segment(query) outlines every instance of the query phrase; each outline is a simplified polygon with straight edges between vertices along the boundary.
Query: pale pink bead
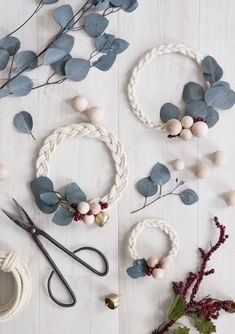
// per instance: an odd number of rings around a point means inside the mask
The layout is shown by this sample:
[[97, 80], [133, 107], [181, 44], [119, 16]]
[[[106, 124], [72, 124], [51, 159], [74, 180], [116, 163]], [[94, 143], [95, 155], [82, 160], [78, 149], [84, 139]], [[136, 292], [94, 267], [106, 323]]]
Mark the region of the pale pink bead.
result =
[[160, 280], [164, 277], [165, 273], [164, 269], [159, 268], [155, 268], [157, 269], [154, 269], [152, 274], [153, 278], [157, 279], [155, 280]]
[[172, 261], [171, 260], [169, 257], [164, 257], [160, 262], [160, 263], [162, 269], [167, 269], [170, 265]]
[[90, 210], [92, 211], [93, 215], [98, 215], [101, 211], [101, 207], [99, 203], [95, 202], [91, 203], [90, 204]]
[[94, 215], [85, 215], [83, 218], [83, 222], [88, 225], [92, 225], [94, 223], [95, 219]]
[[157, 257], [155, 256], [150, 256], [147, 260], [147, 265], [152, 268], [153, 268], [157, 265], [159, 261]]
[[89, 204], [86, 202], [80, 202], [77, 207], [77, 210], [82, 214], [87, 214], [90, 208]]

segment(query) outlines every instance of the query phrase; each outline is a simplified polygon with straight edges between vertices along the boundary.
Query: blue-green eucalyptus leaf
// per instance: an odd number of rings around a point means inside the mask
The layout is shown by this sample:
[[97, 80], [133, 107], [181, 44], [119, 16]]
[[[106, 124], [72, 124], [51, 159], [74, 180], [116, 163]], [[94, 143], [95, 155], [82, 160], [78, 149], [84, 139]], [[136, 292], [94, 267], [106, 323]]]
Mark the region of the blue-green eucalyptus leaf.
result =
[[113, 40], [114, 42], [115, 36], [113, 35], [104, 33], [104, 34], [97, 37], [96, 40], [96, 49], [103, 53], [106, 53], [110, 51], [112, 46]]
[[105, 30], [107, 27], [109, 23], [108, 19], [102, 15], [101, 15], [97, 13], [92, 13], [85, 16], [84, 28], [90, 37], [94, 37], [95, 38], [102, 34]]
[[201, 65], [202, 67], [203, 74], [205, 79], [212, 84], [217, 81], [221, 79], [223, 75], [223, 69], [219, 66], [217, 62], [213, 57], [209, 56], [208, 56], [204, 58]]
[[148, 268], [147, 263], [145, 259], [138, 259], [140, 260], [136, 260], [133, 262], [133, 266], [127, 269], [127, 272], [130, 277], [134, 279], [136, 279], [140, 277], [143, 277], [147, 275], [147, 270]]
[[186, 205], [192, 205], [196, 203], [197, 201], [198, 203], [199, 198], [197, 194], [194, 190], [190, 189], [187, 189], [182, 192], [181, 192], [179, 196], [180, 196], [181, 201]]
[[9, 53], [8, 51], [4, 49], [0, 49], [0, 71], [1, 71], [6, 68], [7, 65], [9, 61], [10, 55], [9, 57]]
[[68, 60], [65, 65], [65, 74], [68, 79], [75, 81], [81, 81], [85, 79], [90, 69], [90, 63], [88, 60], [79, 58], [73, 58], [69, 60]]
[[158, 185], [163, 185], [169, 182], [171, 175], [169, 169], [164, 165], [158, 162], [152, 169], [150, 177], [152, 181], [153, 182]]
[[95, 6], [96, 11], [101, 11], [105, 10], [109, 8], [109, 0], [99, 0]]
[[112, 49], [115, 54], [119, 54], [123, 52], [129, 47], [129, 43], [126, 41], [122, 39], [118, 38], [117, 38], [113, 41], [112, 45]]
[[165, 103], [161, 108], [160, 113], [160, 117], [162, 122], [166, 123], [168, 120], [173, 119], [179, 119], [180, 115], [180, 111], [178, 107], [175, 105], [171, 103]]
[[54, 63], [60, 60], [65, 57], [66, 53], [66, 51], [62, 49], [53, 47], [54, 48], [50, 48], [45, 52], [43, 61], [44, 65], [49, 65]]
[[110, 3], [117, 7], [120, 7], [122, 5], [123, 1], [124, 0], [110, 0]]
[[86, 201], [86, 195], [76, 183], [71, 183], [66, 187], [65, 196], [69, 204], [77, 204], [83, 201]]
[[51, 63], [51, 67], [56, 74], [64, 76], [65, 74], [65, 66], [68, 60], [69, 60], [73, 57], [69, 54], [67, 55], [58, 61], [52, 64]]
[[9, 84], [9, 88], [10, 92], [18, 96], [23, 96], [28, 95], [31, 91], [33, 87], [33, 81], [29, 78], [27, 76], [21, 75], [12, 80]]
[[7, 50], [10, 56], [16, 54], [19, 49], [21, 44], [19, 39], [13, 36], [8, 36], [1, 39], [0, 40], [0, 48]]
[[204, 91], [202, 87], [202, 86], [197, 83], [193, 82], [189, 82], [184, 86], [183, 95], [183, 99], [186, 103], [190, 103], [191, 101], [198, 100], [203, 100], [204, 98]]
[[6, 97], [7, 96], [11, 94], [12, 93], [8, 90], [10, 89], [5, 88], [1, 88], [3, 89], [0, 89], [0, 98]]
[[147, 177], [139, 181], [138, 182], [136, 186], [137, 189], [139, 193], [145, 197], [149, 197], [154, 195], [157, 194], [158, 190], [158, 185], [154, 183], [153, 182], [150, 177]]
[[43, 0], [43, 2], [41, 3], [46, 4], [53, 4], [58, 2], [60, 0]]
[[41, 201], [48, 205], [54, 205], [59, 204], [60, 200], [57, 195], [56, 192], [52, 191], [54, 192], [47, 192], [40, 194], [40, 197]]
[[16, 54], [16, 59], [15, 57], [16, 62], [16, 66], [18, 70], [30, 71], [36, 68], [38, 64], [37, 56], [35, 52], [31, 51], [21, 51]]
[[137, 9], [138, 5], [138, 1], [136, 0], [123, 0], [122, 3], [122, 9], [125, 11], [130, 13], [131, 12], [132, 12]]
[[230, 90], [230, 86], [227, 82], [223, 81], [217, 81], [209, 88], [208, 89], [205, 95], [205, 100], [207, 105], [216, 108], [220, 108], [220, 104], [221, 105], [226, 101], [226, 97], [228, 93]]
[[46, 214], [50, 214], [56, 211], [58, 207], [58, 204], [53, 205], [49, 205], [45, 203], [41, 200], [39, 199], [41, 198], [35, 198], [35, 202], [38, 207], [42, 212]]
[[31, 134], [32, 132], [33, 124], [33, 120], [31, 114], [25, 111], [23, 111], [18, 113], [17, 113], [14, 118], [14, 124], [15, 126], [20, 132], [25, 133]]
[[235, 92], [232, 90], [230, 88], [225, 96], [224, 100], [219, 101], [218, 106], [219, 109], [227, 110], [231, 108], [232, 108], [235, 103]]
[[69, 5], [63, 5], [55, 9], [53, 16], [56, 22], [63, 28], [71, 28], [74, 24], [74, 15], [72, 7]]
[[114, 52], [110, 51], [105, 55], [101, 56], [95, 63], [94, 66], [100, 70], [103, 71], [107, 71], [112, 67], [115, 62], [117, 56]]
[[193, 101], [188, 104], [187, 103], [186, 110], [186, 115], [190, 116], [195, 119], [196, 118], [204, 118], [206, 117], [207, 109], [207, 105], [202, 101]]
[[48, 177], [44, 176], [41, 176], [35, 179], [30, 182], [30, 187], [32, 192], [36, 198], [40, 199], [40, 195], [44, 193], [46, 193], [52, 191], [52, 192], [54, 191], [54, 187], [52, 182]]
[[217, 110], [213, 109], [212, 107], [208, 107], [207, 110], [206, 119], [205, 117], [206, 121], [206, 122], [209, 128], [213, 127], [219, 120], [219, 112], [218, 114]]
[[58, 225], [62, 226], [66, 226], [72, 223], [73, 219], [73, 213], [67, 208], [59, 208], [56, 212], [52, 220], [52, 222]]
[[68, 55], [70, 52], [73, 48], [75, 39], [74, 38], [74, 37], [68, 34], [61, 34], [61, 36], [53, 42], [51, 47], [54, 48], [58, 48], [64, 50]]

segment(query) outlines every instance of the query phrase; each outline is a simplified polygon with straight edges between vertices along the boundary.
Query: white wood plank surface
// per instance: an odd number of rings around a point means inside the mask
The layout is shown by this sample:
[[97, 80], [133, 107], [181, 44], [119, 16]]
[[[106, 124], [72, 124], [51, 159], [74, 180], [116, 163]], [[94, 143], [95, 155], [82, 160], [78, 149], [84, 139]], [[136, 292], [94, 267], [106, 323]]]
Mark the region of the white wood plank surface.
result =
[[[216, 214], [227, 226], [231, 237], [220, 253], [214, 257], [212, 266], [217, 268], [216, 274], [205, 282], [200, 292], [201, 296], [209, 294], [222, 298], [235, 298], [234, 269], [233, 262], [235, 247], [234, 208], [227, 208], [221, 197], [223, 193], [235, 188], [235, 143], [233, 139], [235, 123], [235, 109], [221, 112], [221, 119], [218, 125], [210, 131], [208, 137], [200, 141], [194, 140], [188, 143], [170, 141], [156, 131], [145, 128], [131, 112], [126, 95], [126, 88], [131, 69], [141, 56], [149, 49], [164, 43], [181, 42], [199, 50], [203, 55], [209, 54], [215, 57], [224, 69], [224, 77], [235, 89], [235, 0], [140, 0], [139, 9], [132, 14], [120, 12], [111, 17], [108, 31], [131, 42], [128, 51], [120, 56], [113, 69], [105, 74], [93, 69], [87, 79], [79, 84], [71, 82], [34, 91], [28, 96], [21, 98], [10, 97], [0, 100], [0, 162], [9, 167], [10, 175], [6, 181], [0, 183], [0, 206], [11, 210], [10, 198], [14, 196], [31, 214], [36, 223], [72, 250], [78, 246], [91, 245], [104, 251], [110, 262], [110, 274], [104, 278], [95, 276], [47, 245], [66, 275], [78, 297], [78, 304], [72, 309], [60, 308], [51, 302], [47, 294], [46, 281], [50, 271], [50, 267], [28, 236], [1, 214], [0, 249], [19, 251], [30, 269], [33, 280], [33, 294], [29, 305], [19, 318], [0, 325], [0, 333], [51, 334], [73, 333], [96, 334], [148, 334], [163, 320], [171, 297], [170, 281], [184, 279], [186, 271], [194, 270], [198, 262], [197, 246], [207, 247], [215, 238], [216, 231], [211, 227], [209, 219]], [[50, 217], [41, 213], [35, 205], [29, 187], [29, 182], [35, 175], [35, 161], [40, 146], [47, 135], [56, 128], [68, 124], [85, 120], [84, 116], [73, 111], [70, 101], [77, 94], [87, 95], [91, 105], [100, 105], [105, 111], [105, 118], [102, 124], [119, 136], [124, 146], [129, 164], [129, 186], [120, 202], [110, 210], [110, 223], [103, 229], [74, 225], [67, 228], [60, 228], [50, 223]], [[133, 281], [126, 275], [126, 268], [132, 263], [126, 248], [130, 230], [139, 220], [148, 217], [162, 217], [178, 232], [181, 243], [180, 253], [164, 280], [159, 282], [149, 279]], [[91, 198], [107, 192], [114, 179], [113, 165], [109, 153], [100, 142], [84, 139], [69, 140], [59, 147], [51, 161], [51, 176], [58, 190], [71, 181], [77, 182]], [[142, 75], [138, 90], [142, 106], [153, 119], [158, 119], [160, 106], [166, 102], [181, 104], [182, 88], [186, 82], [195, 80], [202, 82], [197, 66], [190, 60], [180, 55], [168, 55], [155, 60]], [[181, 173], [171, 173], [182, 178], [199, 193], [200, 202], [192, 207], [183, 206], [177, 198], [167, 198], [143, 211], [130, 215], [131, 211], [143, 203], [135, 188], [135, 183], [147, 174], [156, 161], [167, 163], [176, 158], [183, 158], [187, 169]], [[53, 7], [68, 2], [63, 0], [55, 5], [47, 6], [18, 34], [22, 41], [22, 49], [40, 50], [58, 29], [51, 17]], [[22, 22], [35, 6], [34, 0], [0, 0], [0, 36], [4, 36]], [[145, 231], [139, 243], [140, 251], [146, 256], [156, 253], [163, 256], [169, 244], [163, 235]], [[34, 118], [36, 143], [30, 137], [17, 132], [13, 125], [13, 118], [16, 113], [23, 110], [30, 111]], [[82, 33], [74, 33], [77, 43], [73, 52], [74, 56], [86, 56], [91, 48], [90, 40]], [[210, 177], [198, 182], [190, 170], [199, 158], [211, 167]], [[11, 276], [0, 273], [0, 306], [6, 302], [12, 292]], [[210, 154], [219, 149], [229, 153], [229, 165], [222, 168], [213, 167], [209, 158]], [[103, 297], [110, 292], [119, 292], [121, 296], [120, 309], [111, 312], [104, 306]], [[234, 316], [223, 315], [217, 323], [217, 334], [231, 333], [235, 323]], [[42, 83], [48, 73], [48, 69], [39, 68], [31, 74], [35, 83]], [[72, 6], [79, 8], [83, 1], [69, 0]], [[55, 281], [55, 291], [64, 295], [59, 286]]]

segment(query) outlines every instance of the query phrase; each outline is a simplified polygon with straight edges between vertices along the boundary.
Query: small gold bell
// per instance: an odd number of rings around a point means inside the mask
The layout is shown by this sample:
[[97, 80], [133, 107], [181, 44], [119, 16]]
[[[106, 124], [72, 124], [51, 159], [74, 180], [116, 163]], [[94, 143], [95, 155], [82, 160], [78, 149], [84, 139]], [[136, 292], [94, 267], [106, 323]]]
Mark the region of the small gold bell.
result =
[[108, 295], [105, 299], [105, 304], [109, 309], [113, 310], [117, 308], [118, 308], [120, 300], [120, 295], [112, 293]]
[[108, 222], [109, 216], [106, 212], [102, 211], [97, 215], [95, 217], [95, 222], [98, 226], [102, 227]]

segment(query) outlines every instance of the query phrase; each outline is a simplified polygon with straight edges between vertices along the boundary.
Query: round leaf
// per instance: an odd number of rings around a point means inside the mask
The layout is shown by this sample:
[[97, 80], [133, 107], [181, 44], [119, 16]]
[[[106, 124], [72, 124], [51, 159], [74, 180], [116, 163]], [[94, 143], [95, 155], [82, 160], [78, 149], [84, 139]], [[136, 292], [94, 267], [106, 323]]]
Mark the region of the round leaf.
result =
[[23, 111], [18, 113], [17, 113], [14, 118], [14, 124], [19, 131], [23, 133], [31, 133], [32, 131], [33, 125], [33, 121], [32, 117], [29, 112]]
[[52, 64], [51, 63], [51, 68], [53, 69], [56, 74], [64, 76], [65, 74], [65, 65], [69, 59], [70, 60], [72, 58], [70, 54], [67, 55], [58, 61]]
[[9, 84], [9, 88], [10, 92], [16, 95], [20, 96], [24, 96], [28, 94], [29, 94], [33, 87], [33, 81], [29, 78], [25, 76], [21, 75], [13, 79]]
[[71, 28], [74, 24], [74, 15], [72, 7], [69, 5], [63, 5], [54, 10], [53, 16], [56, 22], [63, 28], [68, 27], [66, 28]]
[[129, 43], [126, 41], [122, 39], [118, 38], [117, 38], [113, 41], [112, 45], [112, 49], [115, 54], [119, 54], [123, 52], [129, 47]]
[[92, 14], [88, 14], [85, 18], [84, 28], [90, 37], [97, 37], [103, 33], [107, 27], [109, 22], [107, 18], [97, 13], [90, 13]]
[[224, 101], [226, 101], [226, 97], [230, 89], [230, 85], [226, 82], [222, 81], [217, 81], [219, 82], [215, 82], [207, 91], [205, 95], [205, 100], [207, 105], [215, 108], [219, 108], [220, 105], [223, 104]]
[[32, 192], [36, 198], [40, 199], [40, 195], [43, 193], [49, 192], [50, 191], [54, 191], [54, 187], [52, 182], [49, 178], [44, 176], [41, 176], [37, 178], [30, 182], [30, 187]]
[[235, 92], [232, 90], [230, 88], [225, 96], [224, 101], [222, 100], [219, 102], [218, 107], [220, 109], [226, 110], [232, 108], [235, 103]]
[[160, 163], [157, 163], [152, 169], [150, 177], [152, 181], [156, 184], [160, 185], [164, 185], [165, 184], [170, 180], [171, 176], [169, 169], [164, 165]]
[[74, 81], [80, 81], [86, 78], [90, 68], [90, 62], [84, 59], [78, 58], [73, 58], [69, 60], [68, 60], [65, 65], [65, 73], [67, 78]]
[[10, 95], [10, 91], [6, 88], [2, 88], [1, 90], [0, 88], [0, 98], [6, 97], [6, 96]]
[[32, 70], [36, 68], [38, 64], [37, 56], [35, 52], [31, 51], [22, 51], [16, 54], [16, 66], [18, 70], [23, 70], [28, 71]]
[[196, 203], [197, 201], [198, 203], [199, 198], [197, 194], [194, 190], [190, 189], [188, 189], [184, 190], [181, 194], [180, 192], [180, 198], [182, 202], [186, 205], [192, 205]]
[[208, 107], [207, 110], [206, 118], [206, 122], [209, 128], [213, 127], [218, 121], [219, 119], [219, 113], [214, 109], [212, 107]]
[[67, 55], [71, 51], [74, 45], [74, 37], [70, 35], [66, 34], [62, 34], [59, 38], [52, 43], [52, 47], [55, 48], [63, 49], [66, 53]]
[[72, 183], [68, 185], [66, 189], [65, 196], [67, 200], [70, 204], [77, 204], [83, 201], [86, 201], [86, 195], [80, 188], [76, 183]]
[[59, 1], [57, 0], [43, 0], [43, 2], [41, 3], [46, 4], [53, 4]]
[[122, 3], [122, 9], [127, 12], [131, 12], [135, 10], [138, 6], [138, 1], [136, 0], [123, 0]]
[[113, 52], [111, 51], [107, 53], [107, 54], [100, 57], [97, 62], [95, 62], [94, 66], [100, 70], [103, 71], [108, 71], [112, 66], [115, 62], [116, 58], [116, 54]]
[[49, 65], [54, 63], [60, 60], [65, 57], [66, 53], [66, 51], [62, 49], [56, 48], [52, 47], [54, 48], [50, 48], [45, 52], [43, 61], [44, 65]]
[[113, 35], [104, 33], [104, 34], [97, 37], [96, 40], [96, 49], [100, 51], [100, 52], [107, 53], [109, 51], [110, 51], [112, 44], [115, 38], [115, 36]]
[[96, 11], [101, 11], [105, 10], [109, 8], [109, 0], [99, 0], [96, 5], [95, 7]]
[[206, 102], [200, 101], [191, 101], [186, 107], [186, 115], [188, 115], [195, 119], [196, 118], [205, 118], [206, 116], [207, 111], [207, 107], [205, 103]]
[[19, 49], [21, 44], [19, 39], [13, 36], [7, 36], [9, 37], [5, 37], [1, 39], [0, 40], [0, 48], [7, 50], [10, 56], [16, 54]]
[[40, 194], [40, 199], [46, 204], [50, 205], [54, 205], [59, 204], [60, 201], [56, 193], [54, 192], [48, 192]]
[[0, 49], [0, 71], [6, 68], [7, 65], [9, 60], [9, 53], [8, 51], [4, 49]]
[[58, 225], [62, 226], [66, 226], [72, 223], [73, 218], [73, 214], [69, 209], [65, 208], [59, 208], [55, 214], [52, 220], [52, 222]]
[[136, 186], [139, 193], [145, 197], [149, 197], [155, 195], [158, 191], [158, 185], [152, 182], [153, 181], [149, 178], [151, 177], [146, 177], [138, 182]]
[[202, 87], [202, 86], [197, 83], [194, 82], [190, 82], [186, 84], [183, 91], [183, 99], [186, 103], [190, 103], [191, 101], [198, 100], [203, 100], [204, 96], [204, 91]]
[[161, 119], [164, 123], [171, 119], [179, 119], [180, 115], [180, 111], [178, 107], [175, 105], [171, 103], [165, 103], [161, 108], [160, 113], [160, 117]]
[[46, 214], [50, 214], [56, 211], [58, 207], [58, 204], [52, 205], [45, 204], [45, 203], [38, 198], [35, 199], [36, 204], [41, 211]]
[[205, 79], [212, 84], [217, 81], [221, 79], [223, 75], [223, 70], [218, 64], [214, 58], [210, 56], [207, 56], [207, 57], [203, 59], [202, 64], [201, 63], [203, 74]]

